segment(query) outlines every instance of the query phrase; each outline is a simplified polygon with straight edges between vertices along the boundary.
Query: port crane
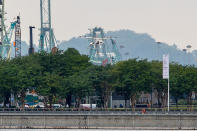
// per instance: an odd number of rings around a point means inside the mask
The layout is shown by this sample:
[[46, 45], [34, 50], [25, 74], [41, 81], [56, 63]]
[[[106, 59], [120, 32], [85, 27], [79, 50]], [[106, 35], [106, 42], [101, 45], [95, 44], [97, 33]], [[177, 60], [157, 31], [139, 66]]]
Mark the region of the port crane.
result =
[[17, 56], [21, 56], [21, 35], [20, 22], [20, 18], [21, 17], [17, 16], [17, 20], [13, 22], [12, 21], [8, 30], [6, 29], [5, 20], [5, 4], [4, 0], [0, 0], [0, 57], [4, 59], [10, 59], [11, 55], [11, 50], [12, 44], [11, 42], [14, 30], [15, 30], [15, 40], [13, 46], [14, 44], [15, 50], [15, 54], [16, 58]]
[[56, 42], [57, 44], [56, 40], [52, 26], [51, 17], [51, 0], [40, 0], [40, 11], [41, 23], [40, 36], [39, 47], [39, 51], [43, 51], [50, 52], [56, 47]]
[[4, 37], [3, 42], [2, 40], [2, 45], [0, 47], [0, 53], [2, 58], [8, 58], [9, 59], [10, 58], [11, 50], [11, 40], [13, 33], [13, 32], [15, 28], [16, 22], [12, 22], [9, 29], [8, 30], [5, 36]]
[[86, 36], [81, 36], [89, 40], [90, 44], [89, 45], [89, 54], [90, 62], [91, 62], [96, 65], [102, 65], [104, 66], [108, 64], [114, 64], [121, 60], [121, 56], [118, 49], [117, 45], [113, 37], [106, 37], [103, 29], [101, 28], [95, 27], [94, 29], [90, 30], [90, 34]]
[[3, 38], [2, 44], [0, 46], [0, 56], [3, 58], [10, 59], [11, 55], [11, 52], [12, 42], [11, 42], [14, 31], [15, 29], [15, 42], [14, 40], [13, 45], [15, 48], [15, 55], [16, 57], [20, 57], [21, 55], [21, 37], [20, 28], [18, 28], [17, 23], [18, 25], [18, 21], [14, 21], [13, 23], [12, 21], [8, 30]]

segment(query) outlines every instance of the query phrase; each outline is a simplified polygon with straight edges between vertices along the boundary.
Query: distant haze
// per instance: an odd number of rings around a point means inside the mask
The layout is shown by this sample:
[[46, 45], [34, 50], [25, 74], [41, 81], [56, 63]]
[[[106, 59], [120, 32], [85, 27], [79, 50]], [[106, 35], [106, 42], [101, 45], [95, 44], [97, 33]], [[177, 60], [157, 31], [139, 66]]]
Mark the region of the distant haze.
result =
[[[63, 40], [67, 40], [75, 36], [79, 36], [88, 32], [88, 28], [92, 28], [95, 26], [99, 26], [103, 27], [107, 31], [111, 31], [123, 29], [129, 29], [135, 31], [139, 33], [147, 33], [149, 34], [158, 41], [165, 42], [169, 44], [177, 44], [179, 48], [184, 48], [188, 44], [192, 45], [193, 49], [197, 49], [197, 5], [197, 0], [51, 0], [52, 4], [52, 20], [55, 33], [57, 39], [62, 41]], [[37, 27], [34, 33], [35, 37], [34, 42], [38, 45], [39, 33], [38, 29], [40, 26], [40, 0], [6, 0], [7, 24], [15, 17], [20, 13], [22, 21], [22, 39], [28, 42], [29, 40], [29, 25], [34, 25]]]

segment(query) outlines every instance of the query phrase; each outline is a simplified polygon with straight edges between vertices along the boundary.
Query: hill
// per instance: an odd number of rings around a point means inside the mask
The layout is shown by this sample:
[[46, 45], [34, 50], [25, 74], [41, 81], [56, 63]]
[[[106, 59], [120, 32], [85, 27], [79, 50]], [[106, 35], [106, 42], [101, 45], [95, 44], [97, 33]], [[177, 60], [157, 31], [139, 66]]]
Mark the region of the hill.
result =
[[[179, 49], [175, 44], [171, 46], [166, 43], [160, 43], [156, 42], [154, 38], [147, 34], [139, 34], [133, 31], [127, 30], [119, 30], [121, 31], [107, 32], [106, 36], [118, 37], [116, 40], [123, 60], [125, 60], [131, 58], [135, 58], [153, 60], [162, 60], [162, 55], [165, 54], [169, 54], [170, 56], [170, 61], [177, 62], [181, 64], [193, 64], [197, 65], [197, 52], [196, 50], [191, 53], [186, 53]], [[60, 49], [65, 50], [68, 48], [75, 48], [82, 54], [87, 54], [89, 53], [88, 48], [89, 43], [88, 42], [85, 38], [75, 38], [77, 37], [73, 38], [68, 41], [62, 41], [59, 46]]]

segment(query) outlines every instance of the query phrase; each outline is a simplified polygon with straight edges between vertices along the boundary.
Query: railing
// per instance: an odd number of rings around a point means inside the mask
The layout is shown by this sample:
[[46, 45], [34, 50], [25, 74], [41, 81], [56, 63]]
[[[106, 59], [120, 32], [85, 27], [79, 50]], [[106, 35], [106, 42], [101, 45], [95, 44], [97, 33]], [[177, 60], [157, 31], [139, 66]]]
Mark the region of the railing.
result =
[[[53, 112], [76, 113], [95, 113], [142, 113], [140, 114], [147, 113], [169, 113], [167, 110], [167, 108], [134, 108], [136, 109], [128, 108], [106, 108], [108, 109], [102, 108], [89, 109], [73, 108], [0, 108], [0, 113], [9, 112]], [[170, 113], [193, 113], [197, 113], [197, 106], [187, 106], [181, 105], [183, 106], [177, 106], [179, 107], [174, 106], [170, 107]]]

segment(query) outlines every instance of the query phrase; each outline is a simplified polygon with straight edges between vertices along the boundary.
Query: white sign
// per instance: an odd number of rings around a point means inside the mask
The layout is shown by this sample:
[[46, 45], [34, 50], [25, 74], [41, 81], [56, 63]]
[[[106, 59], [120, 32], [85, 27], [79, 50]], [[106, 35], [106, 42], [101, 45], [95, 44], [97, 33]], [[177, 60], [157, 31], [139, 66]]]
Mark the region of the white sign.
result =
[[169, 55], [163, 55], [163, 79], [169, 79]]

